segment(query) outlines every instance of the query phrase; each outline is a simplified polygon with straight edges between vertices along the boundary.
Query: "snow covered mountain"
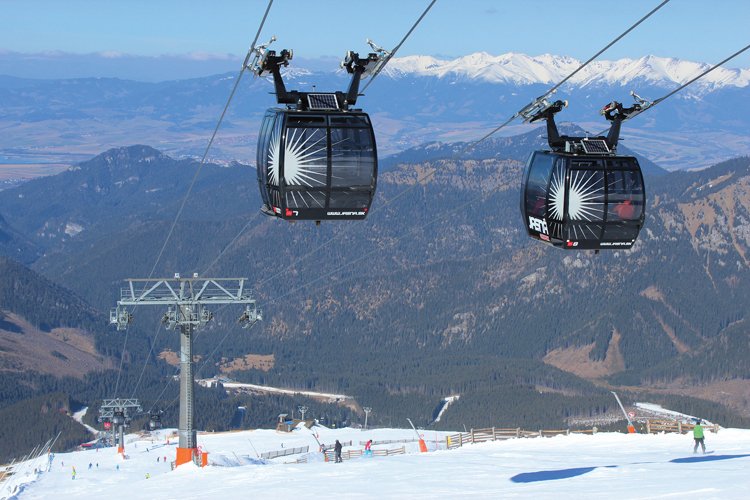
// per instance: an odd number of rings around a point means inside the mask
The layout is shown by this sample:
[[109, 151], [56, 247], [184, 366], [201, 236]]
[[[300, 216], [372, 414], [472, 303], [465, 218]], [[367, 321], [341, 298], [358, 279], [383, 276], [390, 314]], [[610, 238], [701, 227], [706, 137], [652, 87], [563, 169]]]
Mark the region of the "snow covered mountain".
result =
[[[202, 78], [151, 83], [115, 79], [33, 80], [0, 76], [0, 127], [5, 131], [0, 140], [0, 162], [26, 165], [40, 161], [66, 164], [123, 144], [157, 144], [169, 154], [200, 156], [236, 78], [234, 72]], [[357, 103], [370, 114], [375, 125], [381, 157], [434, 141], [450, 142], [476, 140], [578, 68], [582, 62], [573, 58], [547, 54], [536, 56], [513, 53], [496, 55], [480, 52], [450, 60], [427, 56], [396, 57]], [[622, 128], [630, 148], [650, 158], [668, 170], [698, 168], [750, 153], [746, 130], [750, 129], [750, 69], [730, 69], [721, 67]], [[558, 91], [557, 97], [571, 102], [558, 120], [572, 122], [594, 134], [608, 126], [598, 110], [613, 100], [631, 103], [630, 90], [648, 99], [657, 99], [709, 68], [710, 64], [647, 55], [639, 59], [598, 60], [585, 67]], [[254, 163], [257, 130], [265, 109], [275, 105], [271, 79], [247, 77], [239, 87], [220, 137], [211, 150], [216, 159]], [[328, 92], [347, 89], [350, 77], [331, 60], [324, 70], [304, 60], [291, 62], [285, 70], [287, 87], [291, 90]], [[516, 121], [500, 135], [515, 135], [529, 131], [529, 126]], [[45, 137], [45, 148], [39, 148], [38, 137]]]
[[[461, 80], [478, 80], [483, 82], [521, 85], [542, 84], [554, 85], [576, 70], [583, 62], [571, 57], [548, 54], [533, 56], [517, 53], [507, 53], [495, 56], [485, 52], [478, 52], [450, 60], [444, 60], [429, 56], [409, 56], [392, 60], [386, 70], [387, 74], [395, 79], [401, 76], [425, 76]], [[637, 59], [601, 60], [592, 62], [570, 80], [571, 84], [582, 87], [599, 84], [612, 85], [626, 85], [638, 82], [647, 82], [653, 85], [672, 86], [685, 83], [712, 66], [707, 63], [648, 55]], [[747, 87], [750, 83], [750, 69], [733, 69], [721, 67], [698, 81], [692, 90], [708, 91], [725, 87]]]

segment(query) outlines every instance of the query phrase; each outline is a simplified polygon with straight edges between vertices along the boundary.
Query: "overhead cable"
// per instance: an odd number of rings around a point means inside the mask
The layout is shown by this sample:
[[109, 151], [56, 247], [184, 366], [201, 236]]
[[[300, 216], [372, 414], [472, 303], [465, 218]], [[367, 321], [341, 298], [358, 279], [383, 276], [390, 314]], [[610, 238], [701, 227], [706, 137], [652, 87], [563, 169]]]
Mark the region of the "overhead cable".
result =
[[391, 58], [395, 56], [397, 52], [406, 40], [416, 28], [430, 10], [437, 0], [432, 0], [425, 10], [402, 39], [396, 46], [395, 48], [388, 52], [384, 60], [373, 73], [366, 85], [362, 88], [361, 92], [363, 93], [380, 73]]
[[[205, 150], [199, 165], [193, 177], [163, 244], [148, 276], [149, 280], [153, 275], [157, 266], [161, 259], [193, 189], [201, 170], [205, 163], [210, 149], [226, 114], [228, 108], [237, 89], [248, 62], [254, 53], [256, 44], [273, 3], [273, 0], [269, 0], [268, 4], [253, 41], [244, 61], [231, 92]], [[128, 338], [129, 330], [126, 330], [118, 373], [114, 393], [117, 394], [124, 362], [125, 352]]]
[[[560, 82], [534, 101], [535, 102], [541, 101], [548, 96], [553, 93], [561, 86], [585, 67], [638, 26], [670, 1], [671, 0], [663, 0], [661, 3], [640, 19], [628, 29], [622, 33], [590, 58]], [[491, 131], [471, 145], [468, 149], [472, 149], [485, 140], [509, 124], [514, 120], [521, 115], [522, 110], [516, 113], [505, 122]]]

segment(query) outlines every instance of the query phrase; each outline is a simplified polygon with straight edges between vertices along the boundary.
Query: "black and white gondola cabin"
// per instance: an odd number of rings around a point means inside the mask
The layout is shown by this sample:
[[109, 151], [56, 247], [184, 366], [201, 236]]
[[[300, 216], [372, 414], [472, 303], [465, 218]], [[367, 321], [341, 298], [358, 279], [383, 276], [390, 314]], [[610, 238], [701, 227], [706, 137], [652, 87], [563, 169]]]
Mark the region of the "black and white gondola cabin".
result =
[[161, 412], [152, 412], [149, 417], [148, 428], [151, 432], [162, 428], [161, 416]]
[[635, 157], [615, 154], [621, 122], [638, 107], [623, 109], [619, 103], [614, 103], [603, 111], [612, 124], [607, 137], [581, 137], [559, 136], [553, 115], [565, 106], [564, 101], [558, 101], [536, 114], [530, 121], [546, 119], [550, 150], [533, 152], [526, 165], [521, 194], [521, 210], [525, 226], [530, 237], [560, 248], [578, 250], [627, 249], [633, 246], [645, 221], [645, 186], [639, 163]]
[[284, 50], [278, 55], [273, 51], [267, 51], [256, 71], [259, 76], [268, 72], [273, 74], [277, 101], [287, 106], [268, 109], [261, 126], [257, 151], [257, 176], [263, 203], [262, 211], [266, 214], [289, 220], [332, 220], [363, 219], [367, 216], [376, 190], [377, 172], [377, 150], [372, 124], [368, 115], [361, 110], [350, 108], [356, 103], [360, 79], [369, 65], [378, 61], [377, 54], [371, 54], [364, 60], [352, 51], [348, 53], [343, 65], [353, 77], [347, 92], [322, 93], [287, 91], [279, 69], [287, 65], [292, 52]]

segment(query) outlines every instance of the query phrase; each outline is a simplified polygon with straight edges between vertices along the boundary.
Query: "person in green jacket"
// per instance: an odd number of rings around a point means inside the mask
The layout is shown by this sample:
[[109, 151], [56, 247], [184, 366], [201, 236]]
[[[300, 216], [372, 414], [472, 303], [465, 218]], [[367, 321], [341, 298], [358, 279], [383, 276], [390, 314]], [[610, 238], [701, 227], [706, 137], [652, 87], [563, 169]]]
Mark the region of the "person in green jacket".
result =
[[694, 453], [697, 453], [697, 449], [700, 443], [703, 453], [705, 454], [704, 434], [703, 429], [701, 425], [702, 420], [698, 420], [695, 425], [693, 430], [693, 434], [695, 443], [694, 448]]

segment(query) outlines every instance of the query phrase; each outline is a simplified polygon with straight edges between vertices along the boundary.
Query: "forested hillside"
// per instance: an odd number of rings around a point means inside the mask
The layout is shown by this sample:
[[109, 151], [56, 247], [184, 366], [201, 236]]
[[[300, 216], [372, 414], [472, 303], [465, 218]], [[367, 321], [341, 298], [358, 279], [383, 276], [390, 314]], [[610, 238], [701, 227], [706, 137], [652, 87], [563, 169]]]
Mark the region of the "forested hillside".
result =
[[[502, 148], [515, 146], [499, 140], [487, 159], [457, 160], [453, 157], [398, 164], [380, 174], [377, 197], [367, 221], [322, 224], [288, 223], [260, 215], [255, 171], [247, 166], [204, 166], [155, 275], [192, 274], [248, 277], [264, 313], [264, 321], [248, 332], [235, 326], [239, 311], [222, 310], [194, 343], [203, 376], [222, 374], [241, 381], [349, 394], [361, 405], [373, 406], [372, 423], [402, 423], [407, 416], [427, 426], [441, 397], [462, 394], [440, 426], [478, 426], [491, 416], [511, 426], [565, 426], [565, 418], [613, 411], [612, 386], [627, 385], [631, 400], [643, 395], [693, 395], [732, 407], [715, 406], [726, 422], [749, 412], [739, 387], [747, 387], [750, 229], [750, 158], [741, 158], [698, 172], [647, 175], [647, 224], [633, 250], [600, 253], [566, 252], [527, 240], [518, 209], [518, 191], [523, 164]], [[74, 170], [0, 192], [0, 211], [13, 226], [46, 250], [32, 268], [71, 289], [102, 311], [114, 306], [123, 278], [148, 276], [198, 164], [174, 160], [144, 145], [109, 151]], [[150, 351], [148, 386], [156, 401], [161, 383], [175, 371], [159, 360], [159, 353], [176, 350], [177, 336], [158, 327], [162, 311], [139, 309], [126, 344], [122, 333], [108, 330], [106, 336], [118, 355], [122, 345], [126, 348], [125, 374], [132, 385]], [[255, 367], [231, 362], [251, 355], [272, 355], [273, 363]], [[230, 397], [213, 414], [221, 421], [240, 405]], [[336, 418], [362, 418], [345, 412]]]

